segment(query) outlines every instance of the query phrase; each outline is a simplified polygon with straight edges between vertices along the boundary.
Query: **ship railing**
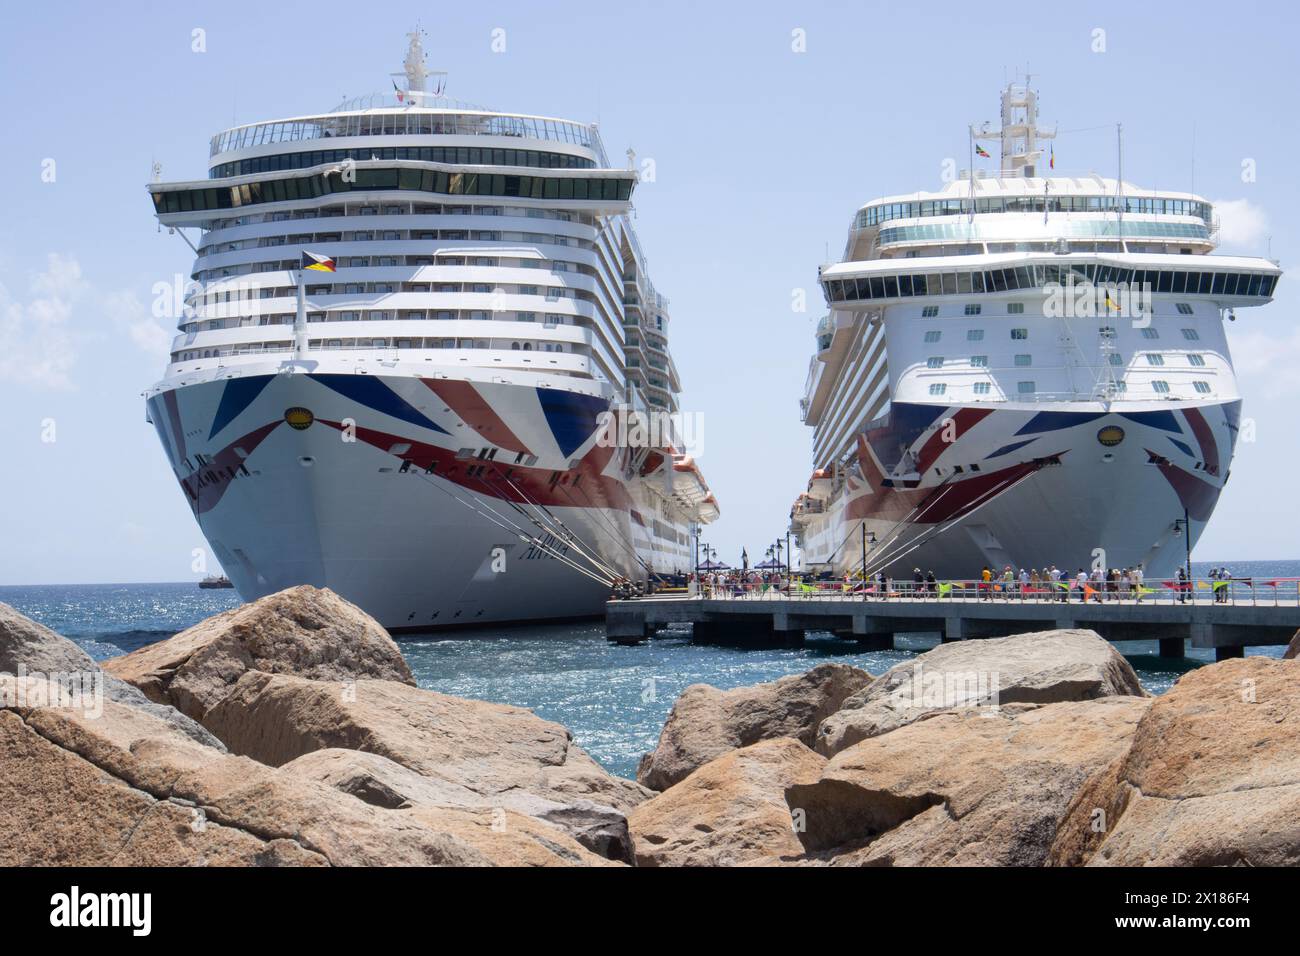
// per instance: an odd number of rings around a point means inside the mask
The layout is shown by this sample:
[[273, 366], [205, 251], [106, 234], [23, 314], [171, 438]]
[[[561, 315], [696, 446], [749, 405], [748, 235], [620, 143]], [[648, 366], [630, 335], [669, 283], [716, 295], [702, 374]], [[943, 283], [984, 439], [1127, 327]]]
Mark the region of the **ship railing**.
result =
[[942, 580], [927, 582], [887, 579], [883, 584], [868, 577], [865, 588], [860, 574], [847, 580], [801, 580], [797, 574], [792, 580], [783, 575], [759, 584], [730, 579], [713, 583], [703, 582], [695, 588], [695, 598], [746, 600], [787, 599], [814, 601], [994, 602], [1003, 603], [1074, 603], [1208, 606], [1215, 603], [1239, 606], [1294, 606], [1300, 603], [1300, 578], [1244, 578], [1146, 579], [1140, 586], [1129, 582], [1089, 582], [1083, 586], [1075, 579], [1057, 582], [1045, 581], [1022, 584], [1018, 581]]

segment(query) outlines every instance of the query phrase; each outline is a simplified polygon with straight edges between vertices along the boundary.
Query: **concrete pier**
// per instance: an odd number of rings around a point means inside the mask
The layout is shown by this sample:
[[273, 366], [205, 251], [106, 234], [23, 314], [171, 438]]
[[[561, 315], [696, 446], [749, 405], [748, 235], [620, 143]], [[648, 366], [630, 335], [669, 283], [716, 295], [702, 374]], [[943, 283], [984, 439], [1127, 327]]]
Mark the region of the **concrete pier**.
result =
[[1216, 660], [1243, 655], [1245, 647], [1286, 645], [1300, 626], [1300, 605], [1295, 600], [1266, 604], [1109, 601], [1084, 603], [1041, 600], [911, 597], [864, 600], [860, 595], [795, 597], [773, 592], [763, 596], [727, 598], [654, 597], [611, 601], [606, 606], [607, 637], [618, 643], [640, 643], [668, 624], [691, 623], [697, 641], [752, 646], [798, 646], [808, 630], [830, 631], [875, 650], [892, 647], [894, 634], [904, 632], [939, 632], [943, 641], [974, 639], [1061, 628], [1088, 628], [1110, 641], [1156, 640], [1162, 657], [1184, 657], [1186, 645], [1215, 650]]

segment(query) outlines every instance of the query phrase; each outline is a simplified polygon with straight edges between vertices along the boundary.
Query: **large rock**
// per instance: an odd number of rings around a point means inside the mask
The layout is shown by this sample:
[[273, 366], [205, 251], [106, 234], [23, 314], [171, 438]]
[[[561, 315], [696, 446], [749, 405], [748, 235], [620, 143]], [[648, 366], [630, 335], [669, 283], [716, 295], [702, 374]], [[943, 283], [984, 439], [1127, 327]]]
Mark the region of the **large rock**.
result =
[[24, 616], [8, 605], [0, 603], [0, 673], [35, 676], [54, 679], [67, 687], [78, 685], [99, 685], [107, 699], [132, 706], [149, 713], [197, 742], [223, 749], [218, 740], [196, 722], [168, 705], [150, 701], [137, 688], [104, 671], [80, 646], [50, 629]]
[[796, 739], [785, 737], [764, 741], [726, 754], [702, 766], [689, 777], [636, 808], [629, 817], [638, 866], [727, 866], [777, 862], [804, 853], [785, 796], [786, 787], [816, 781], [827, 761]]
[[104, 670], [138, 687], [149, 699], [174, 706], [198, 721], [221, 699], [245, 672], [252, 670], [334, 681], [370, 678], [415, 684], [410, 671], [396, 644], [377, 621], [330, 590], [305, 585], [288, 589], [208, 619], [169, 639], [106, 662]]
[[[616, 860], [631, 860], [631, 842], [626, 832], [625, 813], [651, 793], [636, 784], [610, 775], [575, 744], [567, 728], [541, 719], [526, 709], [457, 698], [388, 681], [361, 680], [346, 685], [250, 671], [205, 718], [205, 724], [234, 751], [274, 766], [293, 764], [298, 772], [315, 765], [316, 779], [351, 792], [375, 794], [380, 802], [398, 797], [419, 805], [507, 808], [558, 826], [585, 846]], [[407, 772], [398, 775], [393, 766], [336, 757], [333, 771], [301, 758], [324, 749], [345, 749], [379, 756]]]
[[1293, 660], [1300, 656], [1300, 630], [1297, 630], [1291, 639], [1286, 650], [1281, 657], [1285, 660]]
[[282, 769], [329, 786], [376, 806], [392, 809], [415, 807], [499, 808], [511, 810], [553, 825], [573, 837], [578, 843], [604, 858], [629, 863], [634, 863], [633, 847], [625, 814], [612, 808], [581, 799], [560, 803], [521, 790], [507, 791], [489, 796], [480, 795], [462, 785], [441, 779], [426, 777], [379, 754], [352, 750], [329, 748], [308, 753], [283, 765]]
[[322, 784], [199, 744], [147, 713], [107, 700], [92, 711], [50, 680], [0, 676], [0, 865], [429, 865], [541, 865], [606, 863], [554, 828], [514, 811], [434, 808], [382, 809]]
[[706, 763], [730, 751], [769, 739], [792, 737], [812, 748], [819, 723], [839, 709], [845, 700], [862, 689], [873, 679], [867, 672], [844, 664], [826, 663], [801, 674], [789, 676], [770, 682], [723, 691], [703, 683], [687, 687], [675, 702], [654, 751], [643, 757], [636, 776], [641, 784], [655, 790], [666, 790]]
[[1065, 811], [1080, 788], [1125, 750], [1150, 699], [1122, 695], [1091, 701], [1036, 705], [1019, 704], [950, 710], [865, 740], [831, 758], [817, 782], [792, 784], [785, 793], [789, 808], [805, 813], [806, 827], [800, 838], [813, 856], [840, 865], [1043, 865]]
[[1182, 676], [1170, 691], [1156, 699], [1138, 726], [1130, 749], [1096, 776], [1076, 798], [1052, 848], [1050, 862], [1061, 865], [1295, 866], [1300, 863], [1300, 662], [1254, 656], [1201, 667]]
[[1081, 701], [1113, 696], [1146, 696], [1133, 670], [1123, 656], [1093, 631], [1067, 629], [1023, 634], [1004, 638], [962, 641], [945, 644], [894, 667], [849, 698], [838, 711], [823, 721], [816, 737], [816, 749], [825, 755], [834, 755], [859, 742], [894, 730], [942, 710], [991, 702], [1003, 704]]

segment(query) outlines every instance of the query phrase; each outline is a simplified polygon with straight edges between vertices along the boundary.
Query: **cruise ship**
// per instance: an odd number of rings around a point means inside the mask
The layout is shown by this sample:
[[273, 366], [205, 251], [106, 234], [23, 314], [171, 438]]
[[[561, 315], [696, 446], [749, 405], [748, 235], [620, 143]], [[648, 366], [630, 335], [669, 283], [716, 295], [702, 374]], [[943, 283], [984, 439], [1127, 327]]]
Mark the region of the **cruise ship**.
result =
[[654, 289], [630, 216], [637, 171], [610, 166], [595, 125], [482, 108], [447, 98], [441, 74], [428, 70], [418, 29], [390, 92], [349, 101], [330, 112], [237, 126], [212, 137], [206, 179], [163, 183], [158, 168], [148, 188], [160, 226], [191, 241], [195, 256], [164, 377], [145, 392], [147, 414], [212, 553], [245, 600], [303, 583], [330, 587], [397, 631], [581, 617], [599, 614], [614, 585], [689, 571], [695, 526], [717, 518], [717, 502], [681, 440], [678, 375], [668, 348], [668, 301]]
[[813, 471], [790, 513], [806, 571], [910, 577], [917, 567], [942, 579], [974, 579], [983, 570], [1142, 567], [1148, 579], [1173, 575], [1209, 520], [1229, 472], [1242, 421], [1240, 395], [1224, 330], [1242, 308], [1269, 303], [1281, 272], [1269, 259], [1215, 255], [1219, 227], [1211, 203], [1190, 193], [1143, 189], [1123, 180], [1121, 135], [1117, 177], [1063, 175], [1055, 170], [1055, 131], [1039, 127], [1037, 94], [1028, 81], [1010, 83], [1001, 95], [1001, 127], [970, 130], [971, 168], [936, 191], [884, 197], [856, 210], [842, 260], [819, 269], [828, 313], [819, 323], [800, 411], [813, 432]]

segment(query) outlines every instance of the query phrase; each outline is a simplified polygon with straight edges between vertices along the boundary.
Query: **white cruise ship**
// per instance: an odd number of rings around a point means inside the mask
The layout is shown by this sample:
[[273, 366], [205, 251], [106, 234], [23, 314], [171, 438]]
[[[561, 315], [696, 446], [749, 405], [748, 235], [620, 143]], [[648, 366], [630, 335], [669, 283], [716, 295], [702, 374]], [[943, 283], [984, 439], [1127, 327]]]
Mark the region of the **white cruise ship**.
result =
[[249, 600], [300, 582], [329, 587], [363, 607], [391, 629], [424, 629], [599, 614], [613, 582], [690, 570], [692, 523], [714, 520], [718, 507], [698, 469], [674, 436], [679, 379], [667, 345], [667, 303], [652, 286], [629, 216], [636, 172], [609, 166], [596, 127], [565, 120], [488, 110], [432, 93], [417, 30], [393, 93], [347, 102], [331, 112], [235, 127], [212, 138], [207, 180], [149, 184], [158, 221], [173, 231], [199, 230], [195, 259], [165, 377], [145, 393], [147, 412], [203, 533], [240, 595]]
[[1036, 92], [1015, 82], [1001, 94], [1001, 131], [971, 130], [972, 165], [999, 162], [982, 144], [1002, 150], [998, 171], [965, 173], [939, 190], [875, 199], [856, 211], [842, 261], [821, 268], [820, 281], [830, 312], [819, 325], [801, 411], [814, 431], [814, 471], [790, 515], [807, 570], [909, 576], [918, 567], [943, 579], [975, 579], [986, 564], [994, 569], [1143, 567], [1148, 578], [1172, 576], [1209, 518], [1227, 479], [1241, 420], [1241, 400], [1223, 327], [1241, 308], [1269, 303], [1281, 271], [1271, 260], [1213, 255], [1218, 231], [1212, 205], [1194, 194], [1140, 189], [1120, 178], [1056, 173], [1053, 132], [1039, 128]]

